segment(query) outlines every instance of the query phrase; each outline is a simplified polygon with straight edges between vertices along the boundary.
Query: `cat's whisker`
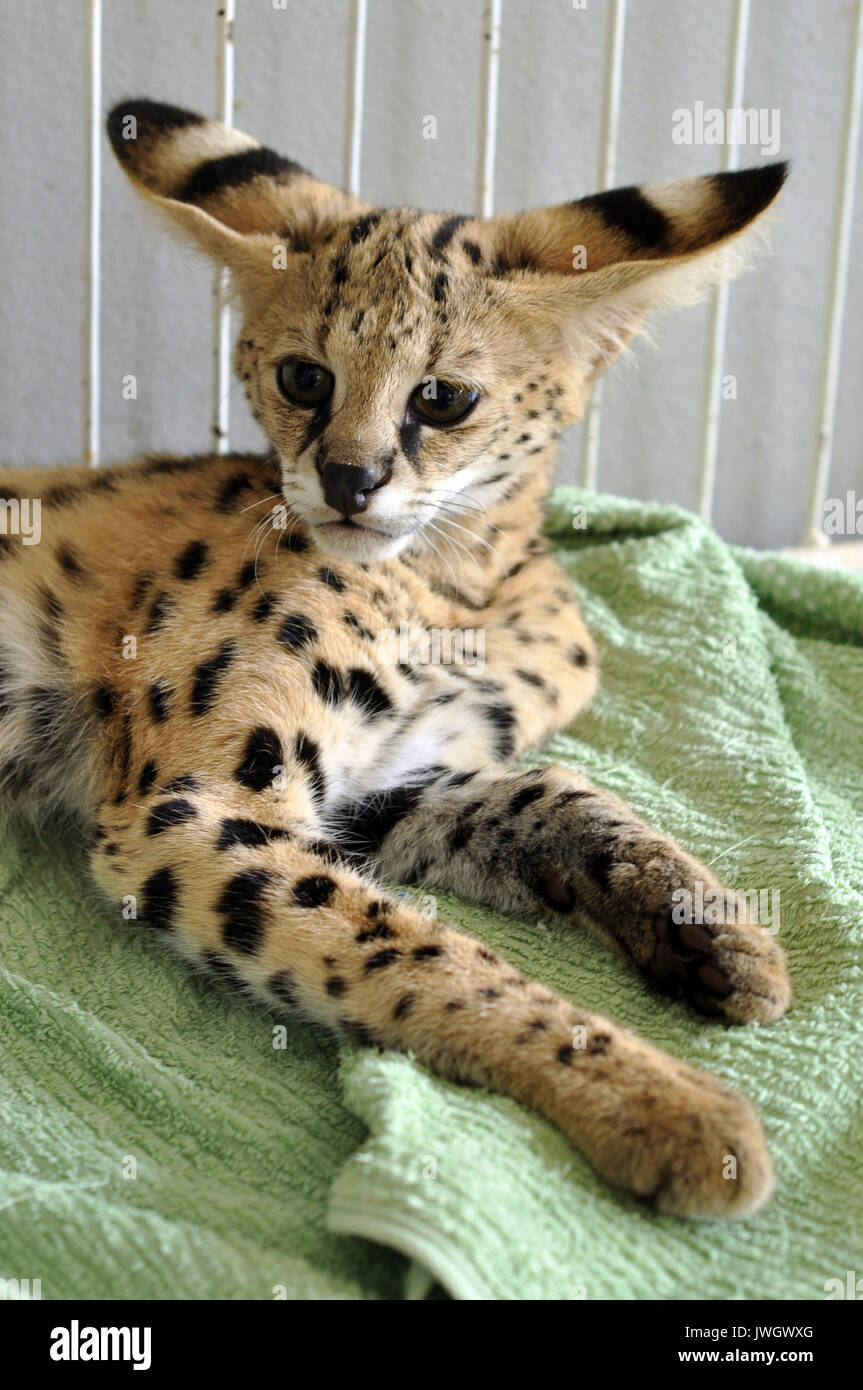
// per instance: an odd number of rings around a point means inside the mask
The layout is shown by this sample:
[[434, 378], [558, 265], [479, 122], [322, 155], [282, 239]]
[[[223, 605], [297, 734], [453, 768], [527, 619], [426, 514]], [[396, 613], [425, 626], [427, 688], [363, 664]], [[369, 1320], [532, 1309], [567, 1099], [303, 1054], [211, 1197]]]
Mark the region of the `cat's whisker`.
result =
[[267, 496], [247, 505], [247, 506], [241, 509], [241, 514], [258, 507], [269, 501], [273, 501], [282, 495], [278, 493], [272, 493]]
[[[455, 521], [452, 516], [447, 510], [446, 505], [437, 505], [433, 517], [423, 522], [423, 526], [427, 526], [438, 516], [442, 514], [444, 519], [443, 524], [456, 527], [488, 550], [490, 555], [500, 567], [501, 573], [505, 578], [508, 573], [507, 568], [495, 548], [484, 537]], [[475, 565], [479, 566], [481, 562], [478, 556], [470, 552], [465, 544], [461, 542], [461, 548], [468, 554]], [[435, 506], [431, 503], [421, 503], [418, 505]], [[455, 542], [455, 537], [447, 536], [450, 541]], [[495, 528], [498, 532], [501, 528]]]

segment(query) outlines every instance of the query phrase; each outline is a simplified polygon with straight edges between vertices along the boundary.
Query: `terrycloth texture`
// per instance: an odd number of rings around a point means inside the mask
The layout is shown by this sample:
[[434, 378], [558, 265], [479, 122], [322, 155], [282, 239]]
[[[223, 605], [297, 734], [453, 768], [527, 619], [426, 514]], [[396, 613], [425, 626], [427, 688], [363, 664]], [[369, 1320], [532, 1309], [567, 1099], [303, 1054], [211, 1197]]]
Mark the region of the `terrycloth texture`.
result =
[[[344, 1050], [340, 1101], [333, 1044], [301, 1027], [287, 1028], [287, 1050], [274, 1050], [271, 1018], [188, 975], [154, 943], [134, 934], [86, 889], [74, 847], [9, 841], [0, 860], [0, 1043], [0, 1277], [41, 1278], [43, 1297], [271, 1297], [278, 1285], [291, 1297], [422, 1297], [427, 1269], [455, 1296], [505, 1298], [824, 1298], [824, 1281], [863, 1269], [860, 1087], [863, 905], [863, 581], [728, 547], [686, 512], [564, 490], [555, 495], [548, 523], [601, 648], [604, 687], [573, 733], [554, 739], [540, 757], [581, 766], [718, 871], [729, 887], [780, 892], [781, 927], [795, 986], [794, 1011], [778, 1025], [729, 1029], [655, 995], [635, 972], [581, 931], [505, 919], [438, 895], [438, 912], [506, 954], [518, 967], [747, 1092], [762, 1116], [778, 1174], [778, 1194], [766, 1210], [743, 1224], [690, 1223], [655, 1217], [634, 1201], [610, 1191], [550, 1126], [512, 1101], [442, 1083], [405, 1057]], [[587, 530], [571, 527], [575, 503], [586, 507]], [[128, 1157], [137, 1159], [137, 1178], [123, 1176]]]

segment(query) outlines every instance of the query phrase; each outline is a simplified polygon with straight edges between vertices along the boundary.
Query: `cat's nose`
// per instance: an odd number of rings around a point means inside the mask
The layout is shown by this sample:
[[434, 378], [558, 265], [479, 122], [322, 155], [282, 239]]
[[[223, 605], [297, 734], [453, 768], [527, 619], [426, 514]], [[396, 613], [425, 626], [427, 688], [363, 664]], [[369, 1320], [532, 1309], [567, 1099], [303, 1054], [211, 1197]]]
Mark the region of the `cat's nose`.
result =
[[368, 508], [370, 495], [390, 481], [391, 469], [369, 465], [361, 466], [327, 461], [324, 465], [321, 476], [324, 498], [327, 504], [346, 518]]

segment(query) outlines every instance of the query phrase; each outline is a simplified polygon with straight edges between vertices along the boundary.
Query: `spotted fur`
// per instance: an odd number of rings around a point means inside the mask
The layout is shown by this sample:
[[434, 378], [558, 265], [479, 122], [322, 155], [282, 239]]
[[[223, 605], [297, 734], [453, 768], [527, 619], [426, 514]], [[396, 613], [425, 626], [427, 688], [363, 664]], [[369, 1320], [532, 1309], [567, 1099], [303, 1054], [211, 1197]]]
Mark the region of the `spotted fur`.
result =
[[[182, 110], [141, 100], [121, 103], [108, 120], [113, 150], [138, 189], [232, 274], [240, 317], [235, 368], [274, 449], [269, 456], [150, 457], [119, 468], [0, 472], [0, 493], [42, 499], [42, 543], [28, 548], [7, 534], [0, 550], [0, 787], [7, 803], [31, 814], [70, 810], [94, 827], [93, 872], [113, 900], [135, 899], [140, 921], [198, 966], [280, 1009], [291, 1008], [360, 1043], [408, 1049], [442, 1074], [505, 1091], [550, 1117], [609, 1180], [682, 1215], [741, 1215], [766, 1200], [772, 1179], [760, 1129], [747, 1103], [715, 1082], [526, 978], [484, 946], [426, 917], [381, 887], [381, 881], [438, 885], [501, 910], [589, 924], [662, 986], [731, 1021], [776, 1019], [790, 1001], [784, 961], [776, 944], [751, 923], [676, 927], [671, 893], [713, 876], [614, 797], [561, 767], [524, 772], [513, 761], [578, 715], [597, 688], [597, 655], [571, 590], [544, 548], [539, 527], [559, 433], [582, 414], [593, 380], [629, 340], [650, 308], [683, 300], [729, 269], [728, 253], [776, 197], [783, 167], [614, 191], [543, 210], [489, 219], [364, 206], [244, 135]], [[476, 403], [457, 423], [433, 428], [411, 404], [420, 384], [458, 382]], [[429, 632], [483, 633], [485, 665], [427, 663], [423, 643]], [[282, 364], [299, 360], [330, 373], [331, 393], [312, 406], [293, 403], [280, 388]], [[736, 1181], [723, 1176], [729, 1154], [737, 1159]]]

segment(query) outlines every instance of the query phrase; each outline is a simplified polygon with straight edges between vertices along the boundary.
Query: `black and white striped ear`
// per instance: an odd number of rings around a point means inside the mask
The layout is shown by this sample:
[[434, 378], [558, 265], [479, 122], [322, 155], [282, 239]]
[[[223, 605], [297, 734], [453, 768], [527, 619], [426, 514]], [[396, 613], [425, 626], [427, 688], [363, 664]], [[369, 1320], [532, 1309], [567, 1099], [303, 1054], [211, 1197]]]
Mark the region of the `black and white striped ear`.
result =
[[758, 168], [641, 186], [620, 187], [564, 204], [492, 219], [490, 225], [498, 271], [524, 269], [569, 275], [590, 273], [615, 264], [638, 262], [666, 262], [704, 253], [745, 231], [769, 206], [780, 192], [788, 170], [784, 162]]
[[788, 172], [784, 162], [757, 168], [650, 185], [618, 188], [560, 205], [492, 219], [486, 225], [487, 250], [497, 274], [512, 282], [513, 293], [570, 329], [569, 336], [585, 357], [586, 374], [596, 375], [622, 350], [651, 309], [694, 301], [705, 287], [734, 275], [745, 263], [748, 237], [779, 194]]
[[362, 208], [358, 201], [310, 175], [305, 169], [241, 132], [183, 109], [145, 99], [128, 99], [117, 104], [108, 116], [107, 131], [116, 157], [134, 184], [188, 232], [210, 255], [237, 269], [270, 252], [276, 240], [295, 251], [303, 251], [333, 223]]

